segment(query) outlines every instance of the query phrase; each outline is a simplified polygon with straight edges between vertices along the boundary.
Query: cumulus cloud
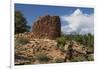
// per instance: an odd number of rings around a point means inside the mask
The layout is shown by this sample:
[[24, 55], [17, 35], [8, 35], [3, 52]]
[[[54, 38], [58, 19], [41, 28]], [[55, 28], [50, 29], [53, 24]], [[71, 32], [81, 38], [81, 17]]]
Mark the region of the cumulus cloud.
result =
[[[68, 34], [72, 33], [73, 32], [80, 33], [78, 34], [83, 34], [92, 33], [93, 35], [94, 29], [94, 15], [92, 14], [85, 14], [79, 9], [76, 10], [72, 13], [73, 14], [61, 16], [62, 25], [61, 29], [63, 33]], [[64, 24], [64, 25], [63, 26], [63, 24]]]

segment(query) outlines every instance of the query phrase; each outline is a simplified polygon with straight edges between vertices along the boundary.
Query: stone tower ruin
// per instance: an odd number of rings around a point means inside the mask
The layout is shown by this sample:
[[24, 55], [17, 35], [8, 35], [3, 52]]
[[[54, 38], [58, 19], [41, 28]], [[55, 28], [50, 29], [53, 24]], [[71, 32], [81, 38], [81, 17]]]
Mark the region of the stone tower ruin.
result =
[[39, 17], [37, 21], [34, 22], [32, 27], [32, 31], [34, 34], [35, 38], [42, 38], [55, 39], [58, 37], [60, 37], [61, 31], [61, 24], [59, 16], [53, 16], [48, 15], [40, 17]]

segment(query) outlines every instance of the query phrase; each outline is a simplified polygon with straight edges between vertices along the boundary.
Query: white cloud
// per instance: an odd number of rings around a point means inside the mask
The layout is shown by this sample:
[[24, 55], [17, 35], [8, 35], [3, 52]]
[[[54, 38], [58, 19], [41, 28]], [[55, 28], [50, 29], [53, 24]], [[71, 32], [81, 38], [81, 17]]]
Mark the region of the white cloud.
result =
[[81, 13], [83, 12], [79, 9], [78, 9], [74, 11], [75, 12], [69, 15], [67, 15], [61, 16], [61, 21], [66, 23], [66, 25], [62, 25], [61, 29], [63, 30], [61, 31], [67, 34], [71, 34], [70, 33], [74, 32], [82, 34], [92, 33], [93, 35], [94, 29], [94, 15], [92, 14], [87, 14]]

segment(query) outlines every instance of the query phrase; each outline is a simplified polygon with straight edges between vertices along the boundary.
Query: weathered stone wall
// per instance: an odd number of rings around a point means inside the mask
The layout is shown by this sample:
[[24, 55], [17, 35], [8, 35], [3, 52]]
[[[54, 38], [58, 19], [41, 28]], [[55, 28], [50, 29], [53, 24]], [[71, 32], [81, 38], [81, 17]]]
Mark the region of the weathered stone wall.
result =
[[32, 31], [33, 32], [36, 38], [45, 38], [54, 39], [58, 37], [60, 37], [61, 29], [61, 24], [59, 16], [54, 16], [46, 15], [48, 16], [39, 17], [39, 18], [34, 24], [33, 22]]

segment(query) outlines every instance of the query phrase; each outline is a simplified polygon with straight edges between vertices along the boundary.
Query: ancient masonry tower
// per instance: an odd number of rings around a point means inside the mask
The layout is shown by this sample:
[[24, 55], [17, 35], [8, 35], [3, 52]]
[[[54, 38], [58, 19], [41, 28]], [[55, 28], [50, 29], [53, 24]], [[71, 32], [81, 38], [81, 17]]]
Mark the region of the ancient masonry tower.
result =
[[38, 38], [45, 38], [54, 39], [58, 37], [60, 37], [61, 31], [61, 24], [59, 16], [53, 16], [47, 15], [45, 16], [39, 17], [37, 21], [33, 23], [32, 29], [32, 33], [33, 32], [35, 37]]

